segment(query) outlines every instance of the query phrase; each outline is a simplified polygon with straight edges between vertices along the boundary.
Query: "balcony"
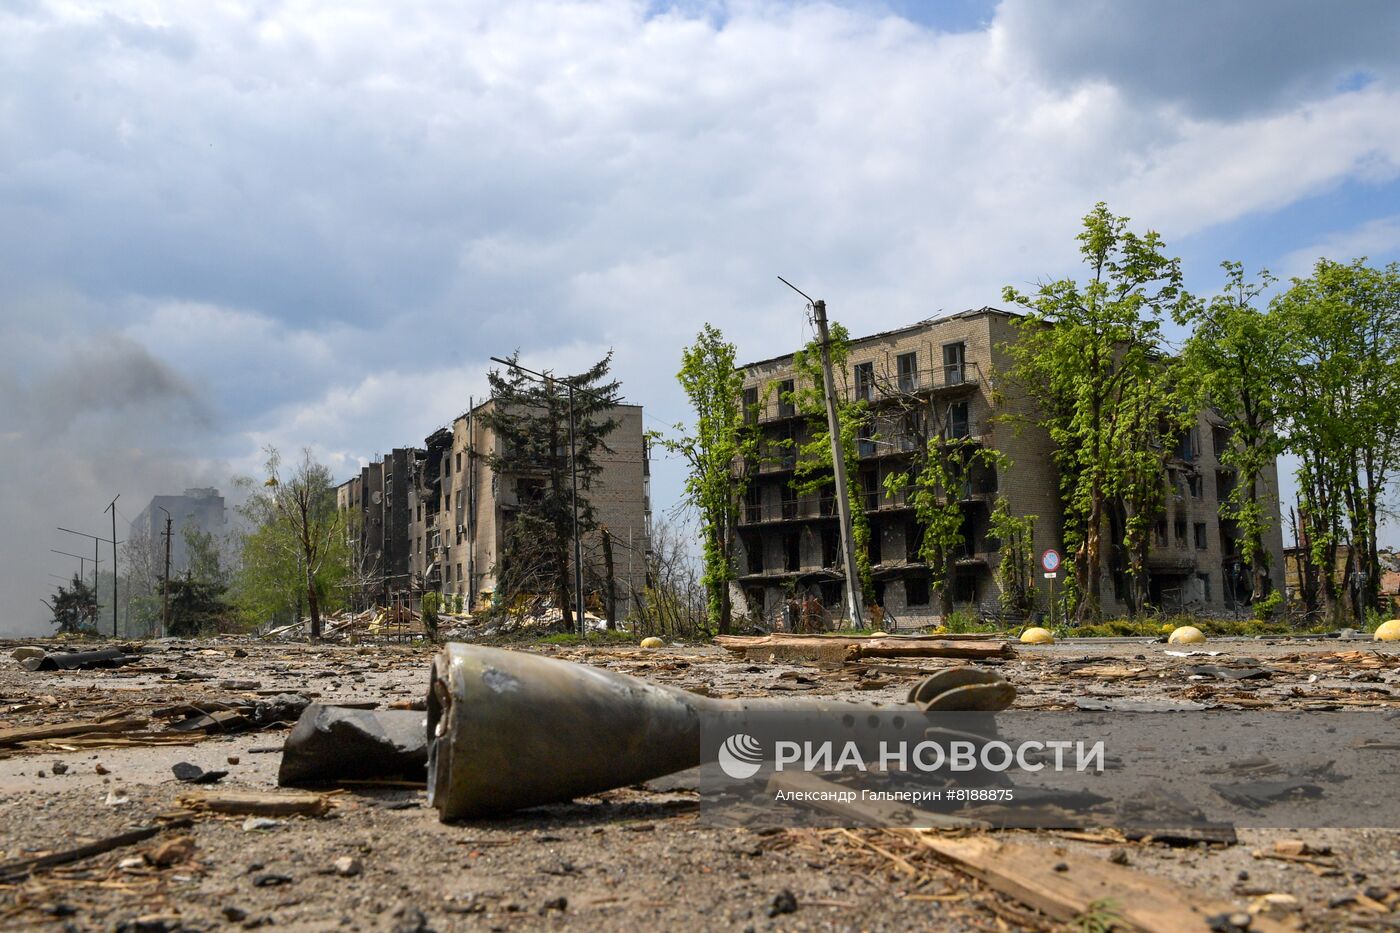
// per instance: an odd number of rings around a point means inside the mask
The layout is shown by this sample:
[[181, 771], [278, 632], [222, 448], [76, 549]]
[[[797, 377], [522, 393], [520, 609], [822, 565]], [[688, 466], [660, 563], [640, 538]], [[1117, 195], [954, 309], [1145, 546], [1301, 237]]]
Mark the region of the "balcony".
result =
[[795, 522], [835, 517], [837, 513], [834, 498], [824, 497], [819, 499], [809, 498], [782, 501], [777, 503], [766, 503], [759, 505], [747, 504], [742, 507], [740, 514], [741, 524], [750, 525]]
[[885, 367], [875, 374], [873, 390], [867, 400], [877, 402], [883, 397], [908, 396], [950, 396], [973, 391], [984, 381], [978, 362], [968, 362], [950, 364], [915, 370], [891, 371]]

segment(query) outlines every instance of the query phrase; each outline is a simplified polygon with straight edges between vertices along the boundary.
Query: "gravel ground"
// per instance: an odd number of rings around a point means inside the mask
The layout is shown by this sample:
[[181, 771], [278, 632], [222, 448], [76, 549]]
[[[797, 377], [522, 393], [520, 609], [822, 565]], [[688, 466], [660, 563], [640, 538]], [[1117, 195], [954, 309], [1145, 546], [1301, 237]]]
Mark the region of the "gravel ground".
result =
[[[267, 925], [289, 930], [748, 929], [761, 930], [1050, 929], [1045, 920], [952, 870], [913, 854], [898, 862], [899, 838], [877, 831], [720, 829], [700, 822], [694, 796], [680, 781], [624, 789], [499, 820], [443, 825], [417, 787], [361, 787], [335, 792], [329, 816], [287, 818], [265, 829], [249, 828], [243, 818], [197, 814], [191, 827], [0, 887], [0, 929], [236, 929]], [[1144, 639], [1071, 641], [1025, 649], [998, 667], [1019, 689], [1018, 709], [1072, 708], [1077, 701], [1195, 702], [1228, 708], [1398, 708], [1400, 657], [1392, 646], [1330, 639], [1214, 640], [1207, 647], [1220, 657], [1174, 658], [1165, 645]], [[427, 683], [430, 648], [287, 644], [227, 638], [197, 642], [163, 641], [145, 646], [145, 669], [28, 673], [8, 658], [15, 643], [0, 646], [0, 729], [93, 718], [122, 709], [138, 715], [193, 700], [249, 700], [280, 691], [301, 692], [323, 702], [393, 703], [420, 698]], [[175, 745], [63, 749], [64, 741], [0, 751], [0, 861], [28, 857], [151, 824], [189, 791], [170, 771], [178, 761], [229, 772], [220, 789], [272, 790], [285, 733], [274, 729]], [[1125, 843], [1104, 834], [1002, 833], [1018, 842], [1109, 856], [1244, 908], [1266, 894], [1292, 894], [1298, 909], [1281, 908], [1284, 918], [1310, 929], [1400, 928], [1400, 832], [1385, 830], [1241, 830], [1238, 845], [1176, 848], [1158, 843]], [[913, 679], [948, 662], [922, 661], [835, 668], [736, 660], [706, 645], [642, 652], [634, 648], [551, 648], [544, 652], [726, 697], [801, 694], [882, 703], [900, 701]], [[1179, 669], [1184, 663], [1250, 661], [1267, 665], [1275, 676], [1247, 683], [1188, 680]], [[1300, 862], [1267, 858], [1277, 840], [1293, 836], [1332, 853]], [[162, 868], [138, 858], [180, 834], [193, 842]]]

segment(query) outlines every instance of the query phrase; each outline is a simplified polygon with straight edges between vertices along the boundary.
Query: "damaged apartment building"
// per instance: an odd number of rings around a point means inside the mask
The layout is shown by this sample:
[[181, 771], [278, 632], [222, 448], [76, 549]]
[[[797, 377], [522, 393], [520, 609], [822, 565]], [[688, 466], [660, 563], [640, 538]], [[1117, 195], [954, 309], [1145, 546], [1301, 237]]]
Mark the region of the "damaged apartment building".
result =
[[[995, 449], [1009, 462], [1003, 470], [978, 465], [966, 475], [960, 494], [962, 543], [950, 584], [955, 609], [996, 611], [1000, 594], [995, 581], [1000, 545], [990, 531], [991, 514], [1000, 495], [1014, 515], [1036, 515], [1032, 553], [1062, 547], [1058, 478], [1049, 434], [1017, 417], [1030, 414], [1030, 401], [996, 378], [1012, 364], [1002, 347], [1016, 338], [1014, 315], [991, 307], [957, 313], [851, 341], [847, 370], [834, 376], [838, 394], [868, 401], [873, 421], [857, 441], [858, 462], [847, 465], [859, 494], [851, 509], [863, 510], [871, 529], [869, 552], [877, 600], [895, 625], [927, 624], [939, 612], [928, 569], [916, 552], [921, 532], [912, 503], [887, 491], [886, 478], [909, 470], [914, 453], [932, 433]], [[811, 441], [813, 417], [798, 412], [788, 399], [799, 377], [791, 354], [742, 366], [745, 414], [760, 432], [760, 449], [739, 514], [736, 594], [752, 615], [775, 621], [788, 599], [814, 597], [835, 614], [844, 605], [844, 585], [834, 483], [811, 495], [797, 492], [797, 446]], [[1248, 575], [1239, 566], [1236, 530], [1218, 516], [1218, 504], [1230, 493], [1234, 472], [1219, 459], [1229, 438], [1205, 411], [1168, 461], [1165, 514], [1154, 529], [1149, 558], [1149, 602], [1165, 608], [1227, 613], [1249, 589]], [[1281, 587], [1282, 539], [1277, 516], [1277, 474], [1271, 465], [1263, 477], [1273, 521], [1265, 540]], [[1124, 612], [1124, 577], [1105, 565], [1104, 610]], [[1040, 585], [1039, 600], [1045, 605], [1047, 587]]]
[[[491, 468], [488, 456], [500, 453], [499, 442], [481, 416], [496, 402], [487, 399], [426, 438], [422, 447], [396, 449], [362, 468], [360, 475], [337, 487], [338, 507], [360, 515], [350, 526], [358, 569], [369, 601], [383, 603], [400, 595], [415, 601], [429, 591], [460, 598], [464, 608], [489, 604], [495, 594], [498, 558], [503, 551], [507, 529], [523, 498], [539, 480], [536, 476], [497, 475]], [[607, 448], [596, 457], [602, 470], [581, 493], [592, 504], [598, 524], [607, 527], [613, 542], [614, 582], [621, 606], [643, 591], [650, 536], [650, 466], [641, 405], [618, 405], [607, 413], [619, 423], [606, 439]], [[585, 590], [595, 592], [601, 587], [602, 557], [598, 533], [583, 536]]]

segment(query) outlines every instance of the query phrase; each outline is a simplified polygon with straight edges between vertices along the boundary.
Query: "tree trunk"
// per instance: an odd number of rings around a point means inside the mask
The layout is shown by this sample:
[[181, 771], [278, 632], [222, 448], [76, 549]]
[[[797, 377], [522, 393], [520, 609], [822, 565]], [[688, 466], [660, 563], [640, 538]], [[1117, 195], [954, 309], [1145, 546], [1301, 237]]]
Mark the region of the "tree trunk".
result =
[[940, 611], [945, 623], [954, 610], [953, 591], [955, 567], [955, 561], [950, 557], [945, 557], [943, 561], [944, 567], [943, 580], [939, 588]]
[[1080, 547], [1076, 562], [1076, 575], [1081, 596], [1075, 620], [1080, 623], [1101, 621], [1100, 586], [1100, 571], [1101, 549], [1100, 530], [1103, 512], [1103, 492], [1095, 491], [1092, 495], [1084, 541]]
[[319, 606], [314, 583], [314, 576], [310, 568], [311, 564], [308, 559], [306, 579], [308, 610], [311, 622], [311, 639], [318, 639], [322, 638], [322, 630]]

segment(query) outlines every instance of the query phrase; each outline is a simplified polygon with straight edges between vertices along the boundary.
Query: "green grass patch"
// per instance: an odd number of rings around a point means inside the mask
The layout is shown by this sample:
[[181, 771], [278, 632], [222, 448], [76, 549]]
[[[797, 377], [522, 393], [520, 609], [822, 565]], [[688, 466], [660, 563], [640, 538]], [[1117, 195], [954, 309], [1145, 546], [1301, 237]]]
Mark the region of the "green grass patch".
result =
[[569, 646], [609, 644], [638, 644], [643, 637], [630, 632], [617, 630], [603, 630], [589, 633], [586, 639], [575, 632], [558, 632], [540, 637], [535, 637], [523, 634], [516, 636], [517, 640], [538, 644]]
[[1181, 626], [1194, 626], [1208, 636], [1221, 637], [1288, 636], [1307, 634], [1322, 634], [1336, 630], [1334, 626], [1323, 624], [1292, 624], [1278, 620], [1264, 621], [1250, 618], [1234, 619], [1205, 618], [1184, 615], [1165, 619], [1112, 619], [1097, 623], [1059, 626], [1055, 631], [1056, 637], [1160, 637]]

